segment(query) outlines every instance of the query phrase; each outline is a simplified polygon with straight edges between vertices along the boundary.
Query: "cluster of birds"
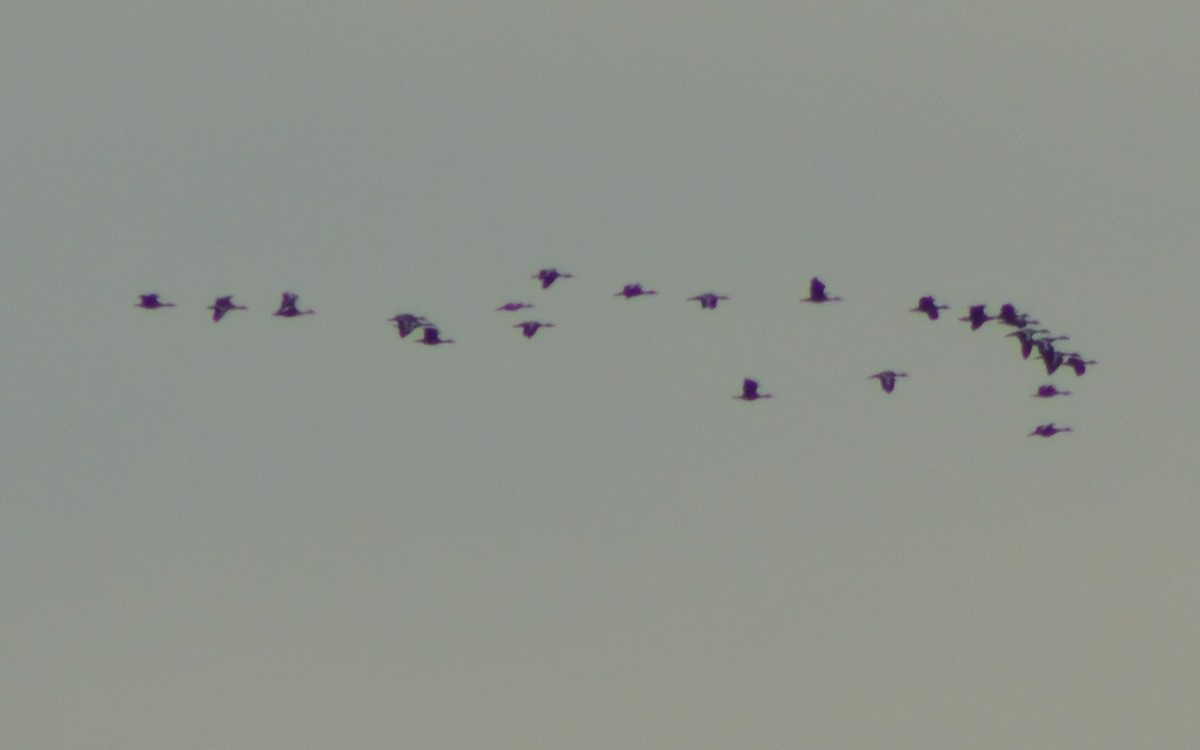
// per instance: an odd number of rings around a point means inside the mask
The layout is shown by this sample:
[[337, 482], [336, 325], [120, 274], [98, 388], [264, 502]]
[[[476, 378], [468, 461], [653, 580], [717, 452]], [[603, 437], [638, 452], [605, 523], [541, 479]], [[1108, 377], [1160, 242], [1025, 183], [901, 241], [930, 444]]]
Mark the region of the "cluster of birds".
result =
[[[1018, 339], [1023, 359], [1028, 359], [1036, 349], [1049, 377], [1064, 365], [1082, 377], [1088, 366], [1098, 363], [1076, 352], [1064, 352], [1057, 349], [1053, 342], [1067, 340], [1068, 336], [1054, 336], [1045, 328], [1035, 328], [1039, 322], [1020, 312], [1010, 303], [1002, 305], [997, 315], [989, 315], [984, 304], [970, 306], [967, 315], [958, 320], [969, 323], [973, 332], [991, 320], [1016, 329], [1005, 336]], [[410, 313], [401, 313], [387, 320], [395, 325], [401, 339], [421, 328], [422, 336], [417, 342], [429, 346], [454, 343], [453, 339], [442, 338], [438, 327], [425, 317]], [[313, 314], [314, 310], [297, 308], [298, 294], [283, 292], [280, 306], [272, 315], [289, 318]], [[799, 301], [816, 304], [842, 301], [842, 297], [829, 295], [821, 279], [814, 277], [810, 280], [809, 296]], [[950, 309], [948, 305], [938, 304], [933, 296], [922, 296], [911, 312], [925, 314], [932, 322], [939, 319], [941, 310]], [[228, 312], [249, 308], [234, 303], [231, 295], [219, 297], [209, 307], [214, 322], [220, 322]], [[758, 381], [744, 377], [741, 393], [732, 398], [748, 401], [771, 398], [773, 394], [760, 392]], [[892, 394], [899, 378], [908, 377], [908, 373], [886, 370], [871, 375], [868, 379], [878, 379], [884, 393]], [[573, 278], [573, 274], [561, 272], [554, 268], [544, 268], [532, 277], [540, 282], [542, 289], [549, 289], [558, 279]], [[706, 292], [686, 299], [700, 303], [702, 310], [715, 310], [720, 301], [729, 299], [728, 295]], [[136, 306], [148, 310], [175, 307], [174, 303], [162, 301], [157, 293], [141, 294]], [[626, 285], [614, 295], [628, 299], [657, 294], [656, 290], [644, 288], [639, 282]], [[537, 320], [526, 320], [512, 326], [521, 329], [523, 337], [532, 338], [540, 329], [554, 327], [553, 323]], [[1073, 431], [1071, 427], [1060, 427], [1051, 422], [1037, 426], [1029, 436], [1051, 437], [1059, 433]], [[1030, 397], [1049, 398], [1072, 395], [1070, 391], [1059, 390], [1054, 384], [1044, 384]], [[533, 303], [513, 301], [496, 308], [498, 312], [515, 312], [534, 307]]]

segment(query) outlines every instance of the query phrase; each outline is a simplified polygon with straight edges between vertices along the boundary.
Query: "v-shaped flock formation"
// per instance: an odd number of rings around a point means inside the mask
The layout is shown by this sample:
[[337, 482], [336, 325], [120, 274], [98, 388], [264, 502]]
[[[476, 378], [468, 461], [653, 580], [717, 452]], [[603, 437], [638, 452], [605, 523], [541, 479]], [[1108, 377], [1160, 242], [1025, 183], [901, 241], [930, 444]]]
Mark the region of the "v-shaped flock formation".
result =
[[[1018, 339], [1022, 359], [1029, 359], [1036, 349], [1049, 377], [1064, 365], [1081, 377], [1090, 365], [1098, 364], [1077, 352], [1062, 352], [1055, 347], [1055, 341], [1069, 340], [1068, 336], [1054, 336], [1045, 328], [1033, 328], [1040, 323], [1027, 314], [1018, 312], [1012, 303], [1005, 303], [994, 316], [987, 313], [985, 304], [972, 305], [960, 321], [969, 323], [973, 331], [992, 321], [1017, 329], [1005, 335]], [[401, 338], [406, 338], [417, 329], [422, 329], [422, 337], [416, 342], [428, 346], [455, 343], [453, 339], [442, 338], [438, 327], [425, 317], [411, 313], [401, 313], [387, 320], [395, 325]], [[298, 294], [283, 292], [280, 306], [272, 315], [289, 318], [315, 314], [314, 310], [297, 308]], [[927, 316], [931, 322], [940, 319], [939, 311], [950, 309], [949, 305], [938, 304], [933, 295], [919, 297], [916, 306], [908, 311]], [[842, 301], [842, 297], [829, 295], [823, 282], [814, 276], [809, 283], [809, 296], [799, 301], [816, 304]], [[246, 306], [235, 304], [231, 295], [216, 298], [210, 308], [213, 321], [219, 323], [228, 312], [248, 310]], [[878, 379], [885, 394], [893, 394], [898, 379], [908, 377], [908, 373], [888, 369], [871, 375], [868, 379]], [[773, 394], [760, 392], [758, 381], [744, 377], [741, 393], [732, 398], [747, 401], [772, 398]], [[554, 268], [543, 268], [531, 278], [540, 281], [542, 289], [549, 289], [557, 280], [574, 278], [573, 274], [561, 272]], [[730, 300], [729, 296], [710, 291], [685, 298], [689, 301], [699, 301], [702, 310], [715, 310], [721, 300]], [[628, 300], [658, 294], [656, 290], [644, 288], [641, 283], [629, 283], [614, 295]], [[151, 310], [175, 307], [175, 303], [162, 301], [156, 293], [140, 294], [136, 307]], [[524, 338], [532, 338], [541, 329], [554, 327], [553, 322], [527, 320], [511, 326], [520, 329]], [[1073, 431], [1071, 427], [1059, 427], [1051, 422], [1036, 426], [1030, 436], [1051, 437], [1059, 433]], [[1041, 386], [1030, 396], [1043, 399], [1072, 395], [1050, 383]], [[497, 312], [514, 312], [535, 307], [531, 302], [510, 301], [496, 308]]]

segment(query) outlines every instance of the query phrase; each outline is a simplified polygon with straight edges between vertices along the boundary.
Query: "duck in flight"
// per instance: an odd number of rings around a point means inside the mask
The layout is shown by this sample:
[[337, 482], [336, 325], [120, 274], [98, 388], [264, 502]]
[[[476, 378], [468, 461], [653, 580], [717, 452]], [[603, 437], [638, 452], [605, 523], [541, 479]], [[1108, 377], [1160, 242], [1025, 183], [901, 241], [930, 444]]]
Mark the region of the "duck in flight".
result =
[[560, 272], [554, 268], [543, 268], [532, 278], [540, 280], [543, 289], [548, 289], [558, 278], [573, 278], [573, 274]]
[[522, 329], [523, 336], [527, 338], [532, 338], [540, 328], [545, 328], [554, 327], [553, 323], [534, 321], [527, 321], [514, 325], [513, 327]]
[[534, 307], [533, 303], [519, 302], [509, 302], [495, 309], [498, 311], [506, 311], [511, 312]]
[[927, 315], [930, 320], [937, 320], [939, 317], [939, 310], [946, 309], [950, 309], [950, 305], [940, 305], [936, 304], [934, 296], [924, 296], [919, 298], [917, 306], [911, 309], [910, 312], [923, 313]]
[[622, 296], [627, 299], [631, 299], [635, 297], [646, 295], [653, 295], [657, 294], [656, 290], [645, 290], [640, 283], [625, 285], [622, 290], [613, 296]]
[[432, 346], [435, 345], [456, 343], [451, 339], [441, 339], [439, 335], [439, 329], [430, 325], [426, 325], [423, 330], [423, 337], [418, 343]]
[[709, 292], [686, 298], [690, 301], [699, 301], [702, 309], [714, 309], [717, 307], [719, 300], [729, 300], [728, 296], [718, 294], [714, 292]]
[[893, 392], [896, 384], [896, 379], [902, 377], [908, 377], [907, 373], [899, 372], [888, 370], [872, 375], [867, 379], [879, 379], [882, 388], [884, 392], [889, 394]]
[[742, 394], [732, 397], [734, 398], [749, 401], [753, 401], [765, 398], [772, 398], [774, 394], [764, 393], [758, 393], [759, 383], [751, 378], [744, 378]]
[[986, 313], [986, 305], [974, 305], [969, 308], [968, 315], [959, 319], [960, 321], [969, 322], [972, 330], [976, 330], [987, 322], [995, 318]]
[[1033, 436], [1052, 437], [1058, 433], [1063, 432], [1071, 432], [1074, 430], [1069, 427], [1058, 427], [1051, 423], [1047, 423], [1036, 427], [1034, 431], [1028, 435]]
[[803, 302], [820, 303], [838, 301], [843, 299], [839, 296], [829, 296], [826, 292], [826, 285], [817, 277], [813, 277], [810, 282], [810, 297], [799, 300]]
[[304, 310], [299, 310], [296, 305], [298, 299], [298, 295], [286, 291], [282, 293], [282, 299], [279, 309], [272, 315], [284, 317], [293, 317], [314, 314], [315, 310], [310, 309]]
[[227, 312], [234, 310], [247, 310], [247, 306], [237, 305], [232, 302], [232, 295], [217, 298], [214, 303], [206, 308], [213, 310], [212, 318], [214, 322], [219, 322]]
[[1044, 398], [1050, 398], [1058, 396], [1067, 396], [1072, 395], [1070, 391], [1059, 391], [1054, 384], [1047, 384], [1045, 385], [1039, 386], [1036, 393], [1030, 395], [1031, 397]]
[[140, 302], [134, 306], [150, 310], [176, 306], [174, 303], [164, 302], [160, 300], [157, 293], [139, 295]]
[[396, 325], [401, 338], [405, 338], [415, 329], [431, 325], [430, 321], [420, 316], [405, 313], [407, 314], [399, 314], [388, 320]]

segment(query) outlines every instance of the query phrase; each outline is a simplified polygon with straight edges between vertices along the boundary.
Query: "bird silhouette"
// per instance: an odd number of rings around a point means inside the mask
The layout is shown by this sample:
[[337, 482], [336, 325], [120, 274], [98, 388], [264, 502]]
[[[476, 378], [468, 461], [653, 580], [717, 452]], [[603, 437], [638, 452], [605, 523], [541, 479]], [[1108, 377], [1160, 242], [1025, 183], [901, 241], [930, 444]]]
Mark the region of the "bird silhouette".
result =
[[1006, 303], [1001, 306], [1000, 311], [996, 318], [1003, 324], [1016, 327], [1022, 329], [1030, 325], [1036, 325], [1038, 321], [1030, 319], [1027, 314], [1017, 312], [1014, 305], [1010, 303]]
[[1074, 430], [1069, 427], [1058, 427], [1051, 423], [1047, 423], [1036, 427], [1034, 431], [1028, 435], [1033, 436], [1052, 437], [1058, 433], [1063, 432], [1071, 432]]
[[986, 305], [974, 305], [969, 308], [969, 313], [966, 317], [959, 318], [960, 321], [969, 322], [972, 330], [976, 330], [989, 321], [995, 319], [991, 316], [986, 314]]
[[133, 306], [150, 310], [176, 306], [174, 303], [164, 302], [159, 299], [159, 294], [139, 294], [140, 302]]
[[1059, 391], [1054, 384], [1047, 384], [1045, 385], [1039, 386], [1036, 393], [1030, 395], [1031, 397], [1044, 398], [1050, 398], [1058, 396], [1067, 396], [1072, 395], [1070, 391]]
[[387, 320], [396, 325], [401, 338], [405, 338], [415, 329], [431, 325], [430, 321], [420, 316], [404, 313], [406, 314], [399, 314]]
[[520, 302], [509, 302], [495, 309], [498, 311], [517, 311], [522, 309], [535, 307], [532, 303]]
[[908, 377], [907, 373], [899, 372], [888, 370], [872, 375], [867, 379], [879, 379], [882, 388], [884, 392], [889, 394], [893, 392], [896, 384], [896, 379], [902, 377]]
[[625, 285], [622, 290], [613, 296], [622, 296], [628, 299], [640, 296], [657, 294], [656, 290], [645, 290], [640, 283]]
[[560, 272], [554, 268], [543, 268], [532, 278], [541, 280], [542, 289], [548, 289], [558, 278], [573, 278], [573, 274]]
[[298, 295], [288, 292], [283, 292], [280, 307], [272, 315], [284, 317], [293, 317], [314, 314], [315, 310], [310, 309], [304, 310], [299, 310], [296, 305], [298, 299]]
[[841, 301], [842, 297], [829, 296], [826, 292], [826, 285], [822, 282], [817, 277], [813, 277], [810, 282], [810, 297], [799, 300], [803, 302], [821, 303], [837, 301]]
[[714, 292], [709, 292], [686, 298], [690, 301], [700, 301], [702, 309], [716, 309], [719, 300], [726, 300], [730, 298], [724, 295], [720, 295]]
[[936, 320], [940, 317], [939, 310], [951, 308], [947, 305], [937, 305], [933, 296], [926, 296], [919, 298], [917, 306], [911, 309], [910, 312], [925, 313], [930, 320]]
[[1067, 340], [1070, 336], [1051, 336], [1038, 338], [1037, 334], [1049, 333], [1048, 329], [1038, 329], [1023, 328], [1004, 335], [1007, 337], [1016, 337], [1021, 344], [1022, 359], [1028, 359], [1034, 347], [1038, 347], [1040, 352], [1043, 345], [1051, 343], [1058, 340]]
[[536, 321], [528, 321], [513, 325], [513, 327], [522, 329], [523, 336], [527, 338], [532, 338], [540, 328], [545, 328], [554, 327], [553, 323], [540, 322]]
[[1077, 376], [1082, 376], [1086, 371], [1086, 365], [1098, 364], [1097, 360], [1084, 360], [1081, 355], [1074, 353], [1063, 355], [1066, 357], [1064, 364], [1072, 368]]
[[423, 330], [423, 337], [418, 343], [432, 346], [434, 345], [455, 343], [454, 339], [441, 339], [439, 336], [439, 329], [428, 324]]
[[232, 302], [232, 295], [217, 298], [214, 303], [206, 308], [213, 310], [212, 318], [214, 322], [219, 322], [227, 312], [234, 310], [248, 310], [246, 306], [237, 305]]
[[753, 401], [765, 398], [772, 398], [773, 394], [758, 392], [759, 382], [749, 378], [744, 378], [742, 394], [732, 397], [734, 398], [749, 401]]

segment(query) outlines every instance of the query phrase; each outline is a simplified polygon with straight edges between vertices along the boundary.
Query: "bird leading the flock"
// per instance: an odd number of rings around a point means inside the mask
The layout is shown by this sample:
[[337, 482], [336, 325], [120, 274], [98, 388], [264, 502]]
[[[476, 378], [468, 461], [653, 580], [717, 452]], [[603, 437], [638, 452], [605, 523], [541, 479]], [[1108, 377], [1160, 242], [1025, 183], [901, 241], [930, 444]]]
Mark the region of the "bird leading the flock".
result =
[[732, 398], [750, 401], [766, 398], [772, 398], [774, 394], [764, 393], [758, 393], [759, 383], [752, 379], [746, 377], [743, 381], [743, 393]]
[[515, 325], [513, 327], [522, 329], [522, 335], [527, 338], [532, 338], [540, 328], [545, 328], [554, 327], [553, 323], [534, 321], [526, 321]]
[[939, 317], [939, 310], [946, 309], [950, 309], [950, 305], [940, 305], [936, 304], [934, 296], [924, 296], [919, 298], [917, 306], [909, 311], [912, 312], [923, 313], [927, 315], [930, 320], [937, 320]]
[[498, 311], [506, 311], [511, 312], [534, 307], [533, 303], [519, 302], [509, 302], [495, 309]]
[[616, 293], [614, 296], [622, 296], [628, 299], [646, 295], [653, 295], [657, 294], [656, 290], [645, 290], [640, 283], [625, 285], [621, 291]]
[[840, 301], [843, 299], [837, 296], [829, 296], [826, 292], [826, 285], [817, 277], [813, 277], [810, 282], [810, 297], [799, 300], [803, 302], [820, 303]]
[[1061, 432], [1073, 432], [1073, 429], [1069, 427], [1058, 427], [1051, 423], [1047, 423], [1036, 427], [1034, 431], [1028, 435], [1033, 436], [1052, 437]]
[[729, 300], [728, 296], [718, 294], [714, 292], [709, 292], [687, 298], [688, 301], [699, 301], [702, 309], [714, 309], [717, 307], [719, 300]]
[[420, 315], [407, 314], [399, 314], [387, 320], [396, 325], [401, 338], [405, 338], [415, 329], [431, 325], [429, 321]]
[[441, 339], [439, 329], [433, 326], [426, 325], [423, 330], [423, 337], [418, 343], [429, 345], [450, 344], [455, 343], [453, 339]]
[[543, 268], [532, 278], [540, 280], [543, 289], [548, 289], [558, 278], [573, 278], [573, 274], [560, 272], [554, 268]]
[[872, 375], [867, 379], [879, 379], [882, 388], [884, 392], [889, 394], [894, 391], [897, 378], [908, 377], [907, 373], [899, 372], [888, 370]]
[[175, 307], [175, 303], [164, 302], [160, 300], [157, 293], [139, 295], [140, 301], [134, 306], [150, 310], [168, 307]]
[[969, 311], [968, 315], [959, 319], [960, 321], [969, 322], [972, 330], [976, 330], [986, 323], [995, 318], [986, 313], [986, 305], [974, 305], [969, 307]]
[[214, 322], [219, 322], [227, 312], [234, 310], [247, 310], [248, 307], [234, 304], [232, 300], [232, 295], [217, 298], [214, 303], [206, 308], [213, 310], [212, 318]]
[[1059, 391], [1054, 384], [1047, 384], [1045, 385], [1039, 386], [1036, 393], [1030, 395], [1031, 397], [1044, 398], [1050, 398], [1058, 396], [1067, 396], [1072, 395], [1070, 391]]
[[272, 315], [284, 317], [293, 317], [314, 314], [315, 310], [309, 309], [303, 310], [299, 310], [296, 305], [298, 299], [298, 295], [288, 292], [283, 292], [280, 307]]

